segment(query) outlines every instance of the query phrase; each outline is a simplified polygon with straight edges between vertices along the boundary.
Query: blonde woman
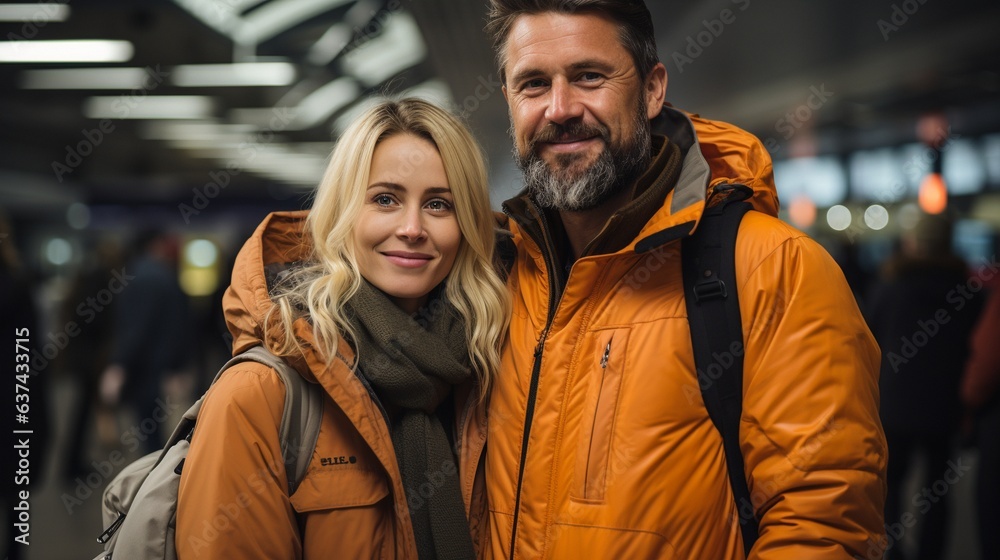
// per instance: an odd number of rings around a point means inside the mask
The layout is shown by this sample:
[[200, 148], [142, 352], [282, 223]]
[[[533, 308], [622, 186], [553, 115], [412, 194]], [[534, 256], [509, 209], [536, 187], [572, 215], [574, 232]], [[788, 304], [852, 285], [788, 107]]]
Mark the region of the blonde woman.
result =
[[499, 364], [499, 342], [507, 326], [507, 292], [493, 265], [494, 227], [482, 154], [472, 135], [454, 116], [424, 101], [406, 99], [382, 102], [361, 116], [337, 143], [310, 212], [270, 214], [242, 249], [223, 305], [234, 340], [234, 354], [260, 344], [286, 359], [327, 394], [318, 442], [306, 476], [290, 497], [277, 437], [285, 389], [274, 371], [258, 363], [239, 364], [226, 372], [207, 394], [182, 472], [175, 541], [180, 558], [290, 559], [295, 558], [472, 558], [485, 528], [479, 525], [485, 510], [482, 462], [485, 434], [482, 401]]

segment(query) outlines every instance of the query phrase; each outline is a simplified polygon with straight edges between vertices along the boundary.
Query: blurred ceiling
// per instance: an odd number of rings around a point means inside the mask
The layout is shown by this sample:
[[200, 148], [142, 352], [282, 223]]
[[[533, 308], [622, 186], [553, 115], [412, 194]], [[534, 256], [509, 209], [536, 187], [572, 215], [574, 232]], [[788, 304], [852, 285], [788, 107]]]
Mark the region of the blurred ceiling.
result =
[[[318, 181], [332, 140], [372, 94], [410, 92], [448, 103], [467, 118], [491, 159], [497, 199], [518, 187], [510, 161], [507, 114], [483, 27], [486, 4], [478, 0], [167, 0], [126, 2], [76, 0], [22, 5], [22, 21], [0, 21], [0, 58], [25, 55], [48, 40], [113, 40], [119, 62], [0, 62], [0, 196], [5, 207], [26, 211], [69, 202], [196, 204], [199, 196], [249, 202], [297, 201]], [[944, 111], [955, 130], [966, 136], [1000, 130], [1000, 6], [989, 0], [800, 1], [796, 0], [647, 1], [657, 24], [659, 53], [669, 72], [668, 99], [678, 107], [737, 124], [774, 143], [773, 156], [784, 157], [797, 150], [830, 153], [915, 141], [914, 122], [927, 112]], [[77, 44], [70, 54], [87, 55], [86, 45]]]

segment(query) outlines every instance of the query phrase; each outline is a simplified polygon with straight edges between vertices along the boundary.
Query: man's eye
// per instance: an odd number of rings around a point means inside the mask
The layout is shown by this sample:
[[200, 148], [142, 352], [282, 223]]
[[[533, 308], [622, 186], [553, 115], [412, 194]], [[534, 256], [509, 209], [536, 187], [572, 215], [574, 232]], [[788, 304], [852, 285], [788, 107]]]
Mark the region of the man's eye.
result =
[[588, 72], [581, 75], [581, 80], [586, 81], [596, 81], [601, 79], [602, 77], [601, 75], [595, 72]]
[[545, 86], [545, 81], [541, 79], [535, 79], [524, 82], [523, 89], [531, 89], [540, 88]]

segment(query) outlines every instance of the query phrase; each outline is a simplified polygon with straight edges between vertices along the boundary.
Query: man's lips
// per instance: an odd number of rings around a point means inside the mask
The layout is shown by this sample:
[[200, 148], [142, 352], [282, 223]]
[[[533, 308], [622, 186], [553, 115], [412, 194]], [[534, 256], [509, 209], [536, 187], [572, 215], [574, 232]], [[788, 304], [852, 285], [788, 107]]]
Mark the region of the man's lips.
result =
[[554, 152], [562, 153], [578, 151], [588, 146], [592, 143], [600, 140], [600, 136], [595, 136], [584, 138], [562, 139], [538, 143], [545, 149]]
[[418, 268], [423, 266], [433, 259], [432, 255], [422, 253], [401, 251], [388, 251], [382, 253], [391, 263], [404, 268]]

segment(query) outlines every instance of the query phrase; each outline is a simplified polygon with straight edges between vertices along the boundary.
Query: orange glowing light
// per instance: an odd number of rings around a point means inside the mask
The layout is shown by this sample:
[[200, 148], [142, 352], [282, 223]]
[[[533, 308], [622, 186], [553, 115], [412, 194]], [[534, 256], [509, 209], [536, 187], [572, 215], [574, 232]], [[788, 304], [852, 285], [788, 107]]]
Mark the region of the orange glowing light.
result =
[[808, 196], [799, 196], [792, 201], [789, 207], [789, 219], [795, 226], [801, 229], [806, 229], [810, 227], [815, 223], [817, 212], [815, 203]]
[[938, 173], [931, 173], [925, 177], [919, 188], [918, 201], [920, 207], [926, 214], [941, 214], [947, 209], [947, 188], [942, 176]]

